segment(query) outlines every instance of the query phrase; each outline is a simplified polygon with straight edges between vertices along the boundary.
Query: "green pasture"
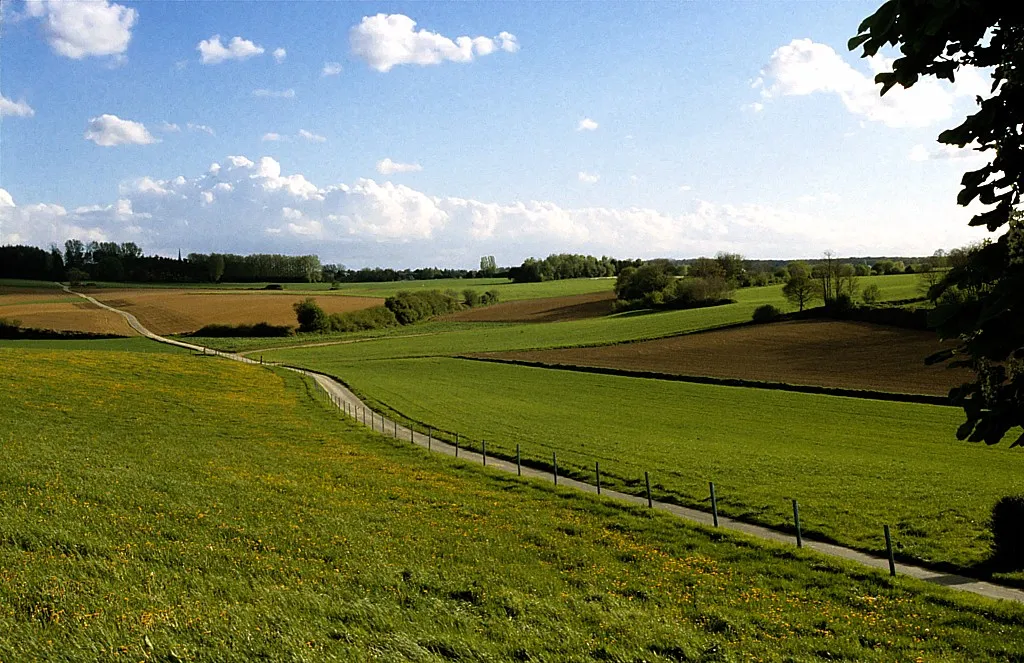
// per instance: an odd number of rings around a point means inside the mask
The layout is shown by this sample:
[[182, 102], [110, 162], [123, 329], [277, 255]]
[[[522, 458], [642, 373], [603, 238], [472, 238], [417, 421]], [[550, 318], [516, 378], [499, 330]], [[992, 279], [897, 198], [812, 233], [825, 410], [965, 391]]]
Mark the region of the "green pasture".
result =
[[367, 661], [511, 661], [612, 660], [623, 661], [858, 660], [1004, 661], [1024, 657], [1024, 610], [801, 553], [791, 546], [773, 546], [684, 524], [664, 515], [506, 476], [382, 438], [330, 411], [308, 382], [292, 374], [190, 355], [0, 350], [0, 562], [0, 661]]
[[97, 339], [74, 339], [66, 340], [62, 339], [42, 340], [10, 340], [0, 339], [0, 349], [21, 350], [61, 350], [77, 352], [103, 351], [108, 352], [168, 353], [176, 354], [190, 351], [162, 343], [158, 343], [142, 337], [125, 337], [123, 338]]
[[644, 471], [651, 472], [654, 497], [709, 510], [708, 481], [716, 482], [720, 512], [777, 528], [792, 526], [791, 499], [799, 499], [804, 532], [874, 553], [884, 550], [883, 524], [891, 524], [901, 558], [966, 568], [982, 564], [989, 556], [988, 514], [998, 498], [1015, 491], [1024, 472], [1024, 451], [1005, 446], [987, 447], [956, 441], [954, 432], [963, 415], [955, 408], [842, 397], [598, 375], [442, 358], [349, 362], [310, 352], [295, 362], [340, 377], [376, 406], [442, 431], [449, 440], [456, 431], [475, 449], [486, 439], [488, 452], [514, 459], [516, 444], [520, 444], [524, 458], [547, 469], [556, 451], [560, 470], [593, 482], [595, 462], [600, 462], [605, 483], [642, 495]]

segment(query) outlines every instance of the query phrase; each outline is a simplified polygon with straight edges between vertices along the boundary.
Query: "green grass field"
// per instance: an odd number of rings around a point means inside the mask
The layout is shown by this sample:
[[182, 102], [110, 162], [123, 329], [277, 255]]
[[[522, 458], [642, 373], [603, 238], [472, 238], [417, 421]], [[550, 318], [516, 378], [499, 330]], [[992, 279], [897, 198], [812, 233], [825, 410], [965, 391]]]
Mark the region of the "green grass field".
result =
[[1024, 656], [1024, 607], [992, 602], [818, 558], [787, 546], [757, 545], [739, 537], [685, 525], [666, 516], [502, 475], [383, 439], [329, 411], [299, 376], [183, 354], [0, 349], [0, 548], [0, 661], [315, 661], [410, 660], [418, 661], [591, 660], [639, 661], [842, 660], [1006, 661]]
[[482, 363], [448, 358], [347, 362], [312, 353], [295, 362], [339, 376], [375, 405], [449, 433], [459, 432], [466, 443], [478, 449], [485, 438], [489, 452], [514, 458], [517, 442], [528, 460], [549, 468], [553, 452], [557, 452], [560, 470], [593, 482], [595, 460], [600, 462], [605, 481], [635, 494], [642, 494], [644, 470], [651, 473], [655, 497], [709, 509], [707, 481], [716, 481], [721, 512], [778, 528], [792, 525], [791, 498], [800, 500], [803, 530], [850, 546], [875, 552], [884, 550], [882, 526], [890, 523], [902, 558], [969, 568], [986, 560], [989, 552], [988, 513], [998, 498], [1013, 491], [1024, 471], [1024, 453], [1004, 446], [986, 447], [956, 441], [954, 432], [963, 414], [954, 408], [744, 388], [702, 385]]
[[0, 348], [5, 349], [28, 350], [64, 350], [77, 352], [104, 351], [122, 351], [146, 353], [169, 353], [176, 354], [183, 353], [188, 354], [188, 350], [161, 343], [157, 343], [141, 337], [127, 337], [125, 338], [99, 339], [51, 340], [8, 340], [0, 339]]

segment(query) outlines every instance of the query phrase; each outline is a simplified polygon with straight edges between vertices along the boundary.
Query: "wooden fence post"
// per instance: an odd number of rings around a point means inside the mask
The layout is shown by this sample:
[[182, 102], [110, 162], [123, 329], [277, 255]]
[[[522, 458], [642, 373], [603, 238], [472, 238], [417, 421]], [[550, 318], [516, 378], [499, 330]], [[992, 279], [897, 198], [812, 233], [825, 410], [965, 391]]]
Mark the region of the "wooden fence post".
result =
[[517, 442], [516, 451], [516, 455], [517, 475], [522, 477], [521, 465], [521, 461], [520, 446]]
[[458, 458], [459, 454], [459, 433], [455, 433], [455, 457]]
[[653, 508], [653, 502], [651, 494], [651, 490], [649, 477], [649, 473], [645, 470], [645, 482], [646, 486], [647, 498], [649, 508]]
[[554, 485], [558, 485], [558, 474], [557, 457], [557, 453], [553, 451], [553, 471]]
[[486, 466], [487, 455], [486, 454], [486, 440], [481, 440], [482, 446], [482, 457], [483, 465]]
[[597, 493], [599, 496], [601, 493], [601, 478], [600, 471], [599, 462], [595, 462], [596, 483]]
[[712, 507], [713, 523], [714, 527], [719, 527], [718, 511], [717, 504], [716, 494], [715, 490], [715, 486], [713, 482], [709, 482], [710, 490], [711, 503]]
[[796, 540], [798, 548], [802, 548], [802, 538], [799, 514], [799, 510], [797, 500], [793, 499], [792, 501], [795, 526], [796, 530]]
[[888, 558], [890, 573], [890, 575], [894, 577], [896, 573], [893, 548], [892, 545], [889, 525], [885, 524], [884, 527], [884, 533]]

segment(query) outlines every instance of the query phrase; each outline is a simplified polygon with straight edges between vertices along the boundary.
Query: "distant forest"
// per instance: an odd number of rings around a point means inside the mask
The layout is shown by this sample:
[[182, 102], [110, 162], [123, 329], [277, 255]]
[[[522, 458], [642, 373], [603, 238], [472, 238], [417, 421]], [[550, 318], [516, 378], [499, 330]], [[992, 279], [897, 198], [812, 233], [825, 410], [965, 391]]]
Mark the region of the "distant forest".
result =
[[[184, 257], [172, 258], [154, 255], [147, 256], [135, 243], [83, 242], [73, 239], [66, 241], [62, 252], [56, 245], [47, 250], [31, 246], [0, 246], [0, 278], [81, 282], [88, 281], [171, 283], [227, 282], [233, 283], [287, 282], [372, 282], [493, 277], [510, 279], [516, 282], [535, 282], [576, 278], [614, 277], [627, 267], [638, 267], [644, 264], [661, 264], [680, 277], [695, 269], [702, 272], [713, 260], [741, 286], [774, 284], [783, 278], [788, 260], [748, 260], [739, 254], [719, 253], [715, 258], [631, 260], [576, 254], [553, 254], [544, 259], [528, 258], [519, 266], [503, 268], [497, 266], [493, 256], [482, 256], [479, 269], [443, 269], [432, 267], [414, 269], [368, 268], [353, 270], [337, 264], [322, 264], [316, 255], [291, 256], [276, 254], [256, 254], [248, 255], [191, 253]], [[907, 257], [866, 257], [845, 259], [846, 263], [858, 266], [861, 273], [889, 274], [921, 271], [921, 266], [929, 265], [935, 258]], [[803, 261], [812, 266], [820, 261], [812, 260]]]

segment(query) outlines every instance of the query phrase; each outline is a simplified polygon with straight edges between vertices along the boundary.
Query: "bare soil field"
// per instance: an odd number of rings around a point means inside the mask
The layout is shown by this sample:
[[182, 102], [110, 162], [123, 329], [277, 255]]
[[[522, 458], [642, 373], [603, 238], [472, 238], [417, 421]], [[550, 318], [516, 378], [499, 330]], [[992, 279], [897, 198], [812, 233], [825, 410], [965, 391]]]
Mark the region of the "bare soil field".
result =
[[924, 365], [924, 358], [943, 347], [933, 333], [855, 322], [827, 321], [799, 321], [753, 326], [694, 334], [643, 342], [599, 347], [489, 353], [477, 356], [538, 362], [554, 365], [594, 366], [607, 368], [840, 388], [942, 396], [971, 376], [968, 370]]
[[597, 317], [610, 314], [615, 297], [614, 292], [600, 292], [572, 296], [514, 301], [483, 307], [465, 310], [440, 318], [444, 320], [464, 322], [555, 322]]
[[[159, 334], [189, 333], [209, 324], [252, 324], [263, 322], [278, 325], [296, 325], [293, 304], [306, 298], [306, 294], [266, 292], [241, 293], [204, 290], [161, 290], [126, 289], [122, 290], [94, 289], [88, 293], [104, 303], [134, 314], [144, 326]], [[313, 297], [327, 313], [347, 312], [382, 305], [384, 300], [379, 298], [325, 295]]]
[[0, 318], [18, 320], [22, 327], [63, 331], [75, 331], [130, 336], [135, 334], [121, 316], [97, 307], [75, 296], [52, 290], [13, 289], [5, 288], [0, 291]]

